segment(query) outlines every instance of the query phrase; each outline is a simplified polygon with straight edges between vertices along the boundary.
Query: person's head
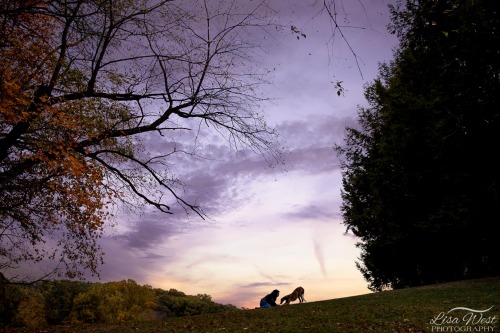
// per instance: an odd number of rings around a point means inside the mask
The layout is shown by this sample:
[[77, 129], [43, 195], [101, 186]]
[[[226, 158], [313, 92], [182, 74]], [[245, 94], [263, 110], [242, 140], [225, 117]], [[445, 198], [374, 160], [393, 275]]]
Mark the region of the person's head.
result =
[[280, 291], [276, 289], [274, 290], [273, 290], [271, 294], [272, 296], [277, 298], [279, 295]]

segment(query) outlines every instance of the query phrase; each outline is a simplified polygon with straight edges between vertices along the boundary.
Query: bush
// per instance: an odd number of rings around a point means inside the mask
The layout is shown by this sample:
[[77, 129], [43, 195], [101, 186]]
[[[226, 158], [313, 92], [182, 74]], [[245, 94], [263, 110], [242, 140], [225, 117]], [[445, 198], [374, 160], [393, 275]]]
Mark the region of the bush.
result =
[[17, 312], [14, 318], [14, 325], [26, 327], [31, 329], [43, 327], [47, 326], [47, 322], [45, 316], [44, 297], [42, 293], [34, 288], [20, 288], [21, 298], [17, 308]]
[[46, 319], [49, 324], [56, 325], [62, 323], [68, 319], [73, 307], [74, 300], [79, 294], [84, 293], [90, 289], [91, 285], [90, 283], [63, 280], [59, 281], [54, 281], [43, 284], [43, 292], [45, 296], [45, 309]]
[[150, 286], [140, 286], [132, 280], [118, 282], [112, 282], [101, 284], [95, 284], [90, 290], [75, 297], [71, 317], [72, 321], [76, 322], [93, 323], [111, 323], [131, 320], [146, 319], [151, 316], [148, 311], [156, 306], [154, 294]]
[[164, 317], [172, 317], [196, 315], [211, 313], [219, 313], [233, 310], [237, 310], [237, 308], [231, 305], [225, 305], [214, 303], [209, 295], [205, 294], [199, 294], [195, 296], [185, 295], [185, 294], [174, 289], [167, 291], [160, 289], [156, 289], [154, 290], [157, 300], [157, 305], [156, 310]]

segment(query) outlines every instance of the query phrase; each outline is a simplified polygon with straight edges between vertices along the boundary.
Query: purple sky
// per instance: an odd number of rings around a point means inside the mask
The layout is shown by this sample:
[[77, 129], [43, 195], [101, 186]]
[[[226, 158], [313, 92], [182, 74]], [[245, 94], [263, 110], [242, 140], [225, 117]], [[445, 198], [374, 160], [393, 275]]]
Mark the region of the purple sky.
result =
[[[344, 28], [343, 32], [359, 58], [362, 77], [346, 44], [338, 36], [331, 40], [331, 22], [324, 13], [318, 14], [322, 1], [313, 6], [302, 5], [313, 1], [298, 1], [271, 0], [271, 6], [278, 10], [277, 20], [285, 26], [295, 25], [308, 37], [298, 39], [289, 31], [284, 31], [267, 45], [267, 53], [260, 59], [263, 66], [275, 69], [271, 85], [264, 87], [260, 93], [274, 100], [264, 106], [268, 123], [276, 125], [287, 148], [284, 168], [271, 168], [261, 155], [235, 153], [222, 139], [207, 134], [199, 145], [200, 158], [179, 160], [171, 169], [186, 183], [186, 198], [198, 202], [212, 219], [203, 221], [194, 214], [188, 216], [180, 210], [173, 215], [165, 215], [146, 207], [143, 212], [120, 210], [116, 225], [101, 241], [106, 262], [101, 268], [101, 281], [114, 281], [131, 278], [142, 284], [165, 289], [175, 288], [189, 294], [207, 293], [217, 302], [252, 308], [258, 305], [260, 298], [277, 288], [284, 296], [300, 285], [304, 288], [307, 302], [367, 293], [366, 283], [354, 265], [359, 253], [355, 246], [356, 238], [344, 234], [345, 228], [341, 223], [340, 204], [341, 178], [338, 161], [332, 147], [337, 142], [341, 142], [345, 125], [355, 125], [357, 106], [365, 104], [362, 87], [376, 76], [378, 62], [390, 59], [396, 40], [384, 30], [388, 20], [387, 0], [338, 1], [341, 23], [362, 28]], [[337, 97], [333, 82], [341, 80], [346, 91], [343, 97]], [[145, 147], [150, 150], [163, 149], [145, 137]], [[179, 136], [179, 145], [187, 138]]]

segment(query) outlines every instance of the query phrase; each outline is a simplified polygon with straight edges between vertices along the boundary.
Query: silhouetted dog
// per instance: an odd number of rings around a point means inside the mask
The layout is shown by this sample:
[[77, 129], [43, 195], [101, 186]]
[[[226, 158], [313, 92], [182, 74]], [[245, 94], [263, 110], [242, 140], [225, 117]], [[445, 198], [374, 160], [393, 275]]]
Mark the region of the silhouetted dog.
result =
[[297, 287], [292, 293], [281, 298], [280, 304], [281, 304], [286, 301], [285, 305], [288, 304], [289, 304], [297, 299], [299, 299], [300, 303], [305, 302], [306, 302], [304, 298], [304, 288], [300, 287]]

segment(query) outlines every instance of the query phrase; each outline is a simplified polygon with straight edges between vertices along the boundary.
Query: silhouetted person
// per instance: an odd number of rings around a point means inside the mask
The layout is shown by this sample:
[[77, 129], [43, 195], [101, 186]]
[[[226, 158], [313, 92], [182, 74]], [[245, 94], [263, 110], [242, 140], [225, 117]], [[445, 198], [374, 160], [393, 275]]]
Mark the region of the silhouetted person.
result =
[[260, 307], [263, 308], [267, 308], [279, 306], [276, 303], [276, 301], [279, 295], [280, 291], [278, 290], [274, 290], [269, 294], [265, 296], [265, 297], [261, 299], [260, 303]]

